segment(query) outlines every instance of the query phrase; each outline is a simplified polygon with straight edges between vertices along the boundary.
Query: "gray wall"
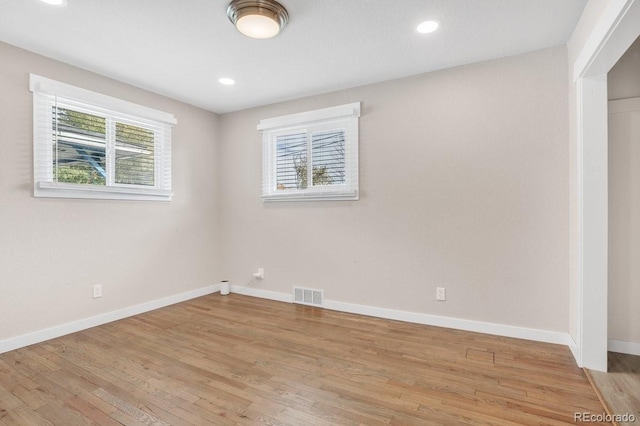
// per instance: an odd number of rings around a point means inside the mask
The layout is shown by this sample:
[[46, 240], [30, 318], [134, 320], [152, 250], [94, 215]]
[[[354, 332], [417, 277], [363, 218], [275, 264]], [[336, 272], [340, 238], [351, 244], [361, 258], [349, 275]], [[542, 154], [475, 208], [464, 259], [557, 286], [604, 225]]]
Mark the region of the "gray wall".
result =
[[[324, 289], [326, 299], [378, 307], [563, 332], [569, 330], [569, 178], [567, 53], [565, 46], [512, 57], [228, 114], [220, 116], [220, 163], [224, 273], [234, 284], [247, 285], [257, 267], [265, 267], [266, 279], [250, 283], [258, 289], [290, 294], [293, 284]], [[255, 127], [261, 119], [362, 100], [363, 112], [360, 124], [360, 201], [266, 203], [260, 201], [261, 173], [261, 138]], [[435, 301], [435, 286], [447, 287], [447, 302]]]
[[[217, 164], [219, 160], [217, 149], [218, 120], [216, 115], [43, 57], [0, 42], [0, 214], [0, 340], [13, 337], [192, 290], [216, 283], [221, 279], [220, 270]], [[33, 73], [175, 114], [178, 121], [173, 133], [173, 179], [174, 199], [171, 203], [154, 202], [48, 199], [34, 199], [33, 194], [32, 137], [32, 96], [28, 88], [28, 73]], [[91, 286], [102, 283], [104, 298], [91, 299]]]
[[[569, 329], [569, 212], [567, 51], [561, 47], [219, 116], [1, 43], [0, 96], [5, 100], [0, 107], [0, 340], [210, 285], [227, 278], [237, 285], [247, 285], [257, 267], [265, 268], [266, 280], [250, 282], [254, 288], [290, 294], [293, 284], [323, 289], [327, 299], [364, 305], [563, 332]], [[171, 203], [110, 201], [34, 199], [32, 195], [32, 97], [27, 85], [30, 72], [172, 113], [179, 119], [173, 137], [173, 180], [175, 196]], [[360, 127], [360, 201], [264, 203], [260, 200], [261, 174], [261, 138], [255, 127], [261, 119], [356, 101], [364, 103]], [[447, 287], [447, 302], [435, 301], [435, 286]], [[104, 285], [104, 298], [91, 299], [91, 285]]]
[[638, 38], [629, 48], [625, 54], [618, 61], [608, 74], [608, 99], [611, 100], [623, 99], [635, 97], [640, 97], [640, 38]]

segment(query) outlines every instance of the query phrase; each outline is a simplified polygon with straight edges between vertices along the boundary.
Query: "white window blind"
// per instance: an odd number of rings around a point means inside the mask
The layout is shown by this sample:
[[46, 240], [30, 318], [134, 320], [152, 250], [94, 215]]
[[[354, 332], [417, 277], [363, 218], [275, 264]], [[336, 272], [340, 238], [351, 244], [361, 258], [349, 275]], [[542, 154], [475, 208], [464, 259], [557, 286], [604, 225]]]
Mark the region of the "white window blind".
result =
[[311, 134], [313, 167], [312, 180], [314, 186], [325, 185], [342, 185], [346, 183], [345, 174], [346, 170], [345, 147], [345, 130], [341, 129], [319, 132]]
[[277, 190], [306, 189], [308, 185], [307, 172], [307, 133], [293, 133], [281, 135], [276, 137], [276, 186]]
[[172, 115], [33, 75], [31, 75], [30, 85], [34, 95], [34, 196], [41, 197], [95, 198], [114, 199], [171, 200], [171, 127], [176, 122]]
[[263, 120], [257, 128], [263, 132], [263, 200], [270, 201], [322, 199], [337, 200], [358, 200], [358, 118], [360, 114], [360, 103], [354, 103], [337, 107]]
[[106, 185], [106, 121], [105, 117], [95, 115], [79, 111], [70, 107], [66, 108], [54, 102], [52, 106], [52, 119], [51, 123], [52, 137], [52, 150], [53, 182], [61, 182], [98, 185]]

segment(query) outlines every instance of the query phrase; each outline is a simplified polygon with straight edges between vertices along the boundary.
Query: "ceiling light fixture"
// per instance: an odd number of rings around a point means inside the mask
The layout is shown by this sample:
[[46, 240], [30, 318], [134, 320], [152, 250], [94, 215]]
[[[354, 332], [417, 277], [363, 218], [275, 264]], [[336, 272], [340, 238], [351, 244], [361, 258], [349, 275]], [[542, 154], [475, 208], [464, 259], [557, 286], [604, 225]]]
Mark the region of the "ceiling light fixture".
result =
[[421, 23], [417, 26], [417, 31], [420, 33], [424, 34], [431, 33], [435, 31], [439, 28], [439, 23], [436, 21], [431, 20], [429, 21], [425, 21]]
[[65, 6], [67, 5], [67, 1], [65, 0], [39, 0], [42, 2], [50, 5], [57, 6]]
[[218, 80], [220, 84], [227, 85], [234, 85], [236, 81], [231, 78], [225, 77], [223, 77]]
[[286, 25], [288, 21], [288, 14], [285, 8], [280, 4], [273, 0], [234, 0], [227, 6], [227, 15], [231, 21], [241, 33], [251, 38], [264, 39], [273, 37], [279, 33]]

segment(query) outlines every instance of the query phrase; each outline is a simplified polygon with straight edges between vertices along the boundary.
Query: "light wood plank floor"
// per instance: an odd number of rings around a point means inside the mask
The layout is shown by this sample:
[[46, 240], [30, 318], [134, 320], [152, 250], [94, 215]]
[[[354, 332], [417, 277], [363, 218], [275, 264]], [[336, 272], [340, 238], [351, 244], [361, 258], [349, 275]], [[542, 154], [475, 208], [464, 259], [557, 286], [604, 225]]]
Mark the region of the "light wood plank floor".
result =
[[635, 415], [635, 421], [623, 421], [617, 422], [621, 425], [640, 425], [640, 356], [609, 352], [608, 355], [608, 372], [588, 371], [605, 402], [608, 406], [612, 414], [623, 415], [627, 413]]
[[488, 424], [495, 425], [549, 425], [574, 424], [574, 412], [603, 413], [603, 408], [585, 376], [566, 347], [366, 317], [236, 295], [222, 296], [214, 294], [0, 355], [0, 424], [53, 425], [99, 424], [104, 425], [260, 424], [323, 425], [432, 425]]

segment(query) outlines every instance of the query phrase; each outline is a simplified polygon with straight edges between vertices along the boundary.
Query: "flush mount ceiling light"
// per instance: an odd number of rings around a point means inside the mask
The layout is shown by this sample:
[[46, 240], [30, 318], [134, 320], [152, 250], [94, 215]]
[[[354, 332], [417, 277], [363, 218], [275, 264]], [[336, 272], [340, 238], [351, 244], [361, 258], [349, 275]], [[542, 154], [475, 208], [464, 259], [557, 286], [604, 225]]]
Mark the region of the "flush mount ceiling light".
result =
[[288, 14], [285, 8], [280, 4], [273, 0], [234, 0], [227, 6], [227, 15], [231, 21], [242, 34], [252, 38], [263, 39], [270, 38], [278, 34], [286, 25], [288, 21]]
[[417, 31], [424, 34], [431, 33], [437, 30], [440, 24], [436, 21], [431, 20], [429, 21], [425, 21], [421, 23], [417, 26]]
[[231, 78], [225, 77], [223, 77], [218, 80], [220, 84], [226, 85], [230, 86], [235, 84], [235, 80]]
[[42, 2], [50, 5], [59, 6], [66, 6], [67, 2], [66, 0], [39, 0]]

